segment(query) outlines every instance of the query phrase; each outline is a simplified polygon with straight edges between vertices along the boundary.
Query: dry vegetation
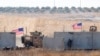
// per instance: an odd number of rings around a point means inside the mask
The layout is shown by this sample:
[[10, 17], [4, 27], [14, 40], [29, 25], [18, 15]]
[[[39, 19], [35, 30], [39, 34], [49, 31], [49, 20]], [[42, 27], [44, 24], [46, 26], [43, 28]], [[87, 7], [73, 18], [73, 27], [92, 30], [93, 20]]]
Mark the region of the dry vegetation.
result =
[[[19, 27], [25, 27], [23, 28], [27, 27], [27, 31], [28, 33], [33, 31], [38, 30], [43, 32], [43, 34], [48, 35], [48, 36], [53, 34], [54, 32], [61, 31], [59, 32], [66, 31], [81, 31], [79, 30], [73, 30], [72, 25], [75, 23], [81, 21], [79, 20], [75, 20], [73, 21], [69, 20], [65, 20], [66, 18], [68, 19], [70, 18], [67, 18], [68, 15], [64, 14], [66, 15], [48, 15], [50, 16], [46, 15], [15, 15], [9, 14], [11, 15], [5, 14], [1, 14], [0, 17], [0, 32], [3, 32], [5, 30], [6, 32], [13, 31], [11, 30]], [[20, 50], [4, 51], [0, 51], [0, 56], [100, 56], [100, 52], [99, 50], [95, 51], [88, 51], [80, 50], [82, 51], [77, 50], [71, 51], [72, 50], [59, 52], [57, 51], [52, 51], [40, 49], [31, 49], [29, 50]], [[100, 31], [100, 21], [96, 22], [95, 20], [95, 22], [87, 21], [83, 21], [83, 29], [86, 31], [88, 31], [89, 27], [90, 26], [95, 24], [98, 28], [98, 31]], [[94, 16], [100, 17], [100, 13], [96, 14]], [[76, 16], [77, 16], [76, 14], [74, 15], [69, 14], [69, 16], [69, 17]], [[90, 15], [90, 14], [83, 14], [86, 15]], [[91, 16], [92, 15], [94, 14], [91, 14]], [[26, 29], [25, 32], [26, 34]]]
[[100, 56], [100, 51], [98, 50], [91, 51], [79, 50], [73, 50], [59, 51], [53, 51], [40, 49], [32, 49], [28, 50], [19, 50], [5, 51], [0, 51], [0, 56]]
[[[91, 16], [95, 17], [90, 19], [95, 19], [100, 17], [100, 13], [82, 13], [84, 14], [79, 15], [81, 14], [12, 14], [14, 15], [10, 14], [0, 14], [0, 32], [3, 32], [5, 30], [6, 32], [10, 32], [14, 29], [21, 27], [23, 27], [25, 30], [24, 32], [26, 33], [26, 26], [27, 28], [27, 33], [32, 32], [36, 30], [40, 31], [46, 36], [53, 36], [54, 32], [70, 31], [82, 31], [80, 30], [73, 30], [72, 25], [76, 23], [81, 21], [81, 20], [70, 20], [73, 19], [82, 19], [85, 15], [86, 17], [89, 16], [93, 17]], [[89, 31], [89, 28], [90, 26], [95, 24], [98, 28], [98, 31], [100, 31], [100, 21], [92, 21], [86, 20], [88, 21], [82, 21], [83, 22], [83, 28], [81, 28], [85, 31]], [[83, 18], [86, 19], [88, 18]]]

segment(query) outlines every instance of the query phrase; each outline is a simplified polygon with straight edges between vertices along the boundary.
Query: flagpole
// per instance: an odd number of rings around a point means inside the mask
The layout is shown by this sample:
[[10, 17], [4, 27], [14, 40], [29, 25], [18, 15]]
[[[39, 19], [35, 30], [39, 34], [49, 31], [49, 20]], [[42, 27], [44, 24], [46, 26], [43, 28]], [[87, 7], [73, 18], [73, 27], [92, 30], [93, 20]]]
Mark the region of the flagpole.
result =
[[83, 30], [83, 24], [81, 20], [82, 27], [81, 25], [81, 33]]
[[23, 37], [25, 34], [24, 30], [25, 30], [23, 26]]
[[63, 32], [65, 32], [65, 26], [63, 24]]
[[26, 36], [27, 34], [27, 26], [26, 28]]
[[4, 32], [6, 32], [5, 28], [6, 28], [4, 25]]
[[[83, 29], [82, 30], [83, 26], [83, 23], [81, 27], [81, 33]], [[81, 6], [81, 0], [80, 1], [80, 8]], [[81, 22], [82, 24], [82, 19]]]

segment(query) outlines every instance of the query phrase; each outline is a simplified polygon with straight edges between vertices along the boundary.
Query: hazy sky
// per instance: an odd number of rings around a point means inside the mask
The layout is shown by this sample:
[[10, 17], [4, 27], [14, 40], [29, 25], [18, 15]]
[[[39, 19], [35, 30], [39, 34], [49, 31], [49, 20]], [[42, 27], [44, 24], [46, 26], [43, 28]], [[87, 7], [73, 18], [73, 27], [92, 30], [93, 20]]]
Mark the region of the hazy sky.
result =
[[[74, 7], [79, 7], [80, 5], [80, 0], [5, 0], [0, 0], [0, 7], [5, 7], [9, 6], [10, 7], [38, 7], [36, 6], [42, 7], [51, 6], [49, 7], [54, 7], [54, 1], [55, 1], [55, 6], [58, 7], [65, 7], [65, 6], [69, 7], [76, 6]], [[100, 7], [100, 0], [81, 0], [81, 7]]]

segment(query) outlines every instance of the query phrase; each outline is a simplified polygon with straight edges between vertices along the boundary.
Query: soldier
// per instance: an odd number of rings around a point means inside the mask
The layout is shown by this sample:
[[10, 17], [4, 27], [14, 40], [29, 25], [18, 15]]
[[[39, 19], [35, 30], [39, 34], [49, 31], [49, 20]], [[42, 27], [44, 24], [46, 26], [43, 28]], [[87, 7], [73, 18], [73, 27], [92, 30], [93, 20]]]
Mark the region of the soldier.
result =
[[68, 49], [71, 49], [73, 40], [69, 39], [67, 43]]

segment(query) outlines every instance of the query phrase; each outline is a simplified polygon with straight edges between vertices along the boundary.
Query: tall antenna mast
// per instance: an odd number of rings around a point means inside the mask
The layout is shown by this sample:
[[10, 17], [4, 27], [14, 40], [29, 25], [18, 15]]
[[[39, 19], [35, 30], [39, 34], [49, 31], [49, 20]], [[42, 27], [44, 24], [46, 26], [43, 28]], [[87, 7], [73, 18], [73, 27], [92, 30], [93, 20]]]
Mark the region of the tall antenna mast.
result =
[[80, 8], [81, 6], [81, 0], [80, 1]]
[[55, 6], [55, 0], [54, 1], [54, 8]]

